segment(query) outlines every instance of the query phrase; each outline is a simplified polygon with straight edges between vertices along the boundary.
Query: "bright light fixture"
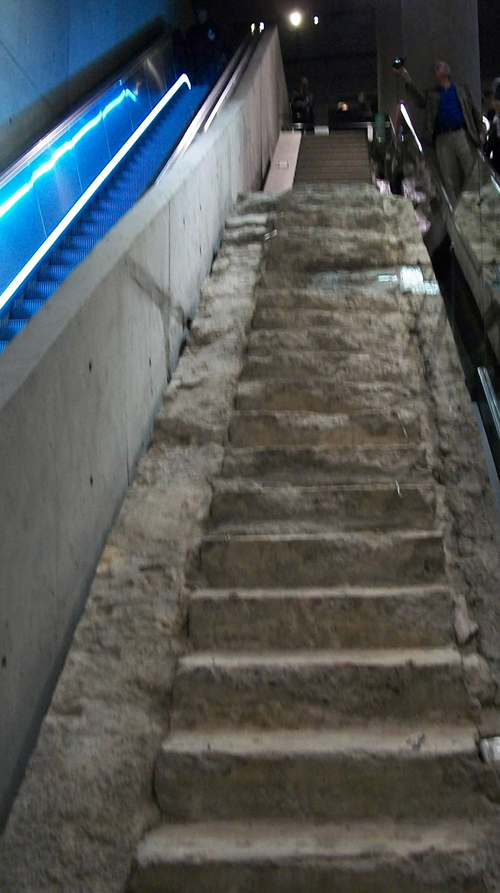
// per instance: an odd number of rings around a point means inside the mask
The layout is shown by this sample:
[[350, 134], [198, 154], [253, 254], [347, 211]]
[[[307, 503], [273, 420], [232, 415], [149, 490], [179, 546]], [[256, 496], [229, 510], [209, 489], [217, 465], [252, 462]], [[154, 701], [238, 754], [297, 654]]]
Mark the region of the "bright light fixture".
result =
[[[186, 74], [182, 74], [175, 83], [164, 95], [148, 115], [77, 201], [8, 286], [0, 296], [0, 312], [16, 292], [20, 288], [36, 267], [44, 258], [69, 226], [133, 146], [183, 85], [191, 89], [191, 82]], [[122, 101], [120, 96], [118, 101]], [[114, 100], [115, 105], [118, 100]], [[94, 122], [90, 123], [95, 126]], [[30, 181], [30, 189], [32, 185]]]
[[314, 25], [318, 25], [319, 23], [319, 18], [316, 14], [313, 19]]
[[302, 13], [298, 11], [295, 11], [290, 14], [289, 19], [290, 22], [293, 27], [298, 27], [302, 24], [303, 17]]
[[250, 29], [252, 34], [254, 34], [256, 30], [256, 26], [255, 23], [252, 23]]
[[261, 21], [259, 24], [259, 31], [262, 32], [263, 32], [265, 27], [264, 22]]

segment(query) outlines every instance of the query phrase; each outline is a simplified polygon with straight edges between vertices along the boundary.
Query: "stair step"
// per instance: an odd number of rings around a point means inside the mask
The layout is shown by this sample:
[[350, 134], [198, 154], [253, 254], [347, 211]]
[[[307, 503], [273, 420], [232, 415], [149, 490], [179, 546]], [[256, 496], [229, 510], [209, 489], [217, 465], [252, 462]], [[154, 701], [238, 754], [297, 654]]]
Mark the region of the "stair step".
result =
[[375, 716], [379, 720], [440, 722], [462, 720], [470, 714], [471, 707], [464, 683], [461, 654], [452, 647], [429, 649], [404, 648], [396, 649], [302, 651], [243, 653], [200, 652], [182, 657], [174, 683], [172, 725], [174, 729], [259, 728], [267, 729], [334, 728], [368, 722]]
[[206, 537], [201, 546], [201, 571], [208, 585], [215, 588], [237, 586], [248, 588], [305, 587], [408, 585], [438, 583], [443, 580], [445, 572], [444, 549], [441, 535], [433, 532], [410, 531], [379, 534], [349, 533], [223, 535]]
[[407, 337], [397, 333], [392, 333], [390, 339], [383, 331], [378, 333], [376, 329], [370, 331], [340, 330], [333, 330], [323, 327], [310, 327], [306, 330], [259, 330], [251, 332], [248, 341], [248, 354], [265, 355], [283, 350], [288, 351], [307, 351], [316, 352], [347, 351], [376, 354], [383, 357], [387, 356], [398, 357], [405, 353], [407, 349]]
[[189, 644], [193, 650], [242, 651], [320, 649], [435, 647], [448, 644], [453, 640], [453, 611], [451, 593], [445, 585], [394, 588], [274, 589], [247, 589], [196, 590], [191, 593], [189, 608]]
[[217, 822], [161, 826], [148, 834], [138, 847], [132, 871], [129, 893], [271, 893], [391, 893], [467, 893], [486, 893], [481, 860], [477, 855], [489, 835], [487, 825], [456, 819], [422, 824], [385, 820], [344, 824], [320, 824], [301, 821]]
[[258, 481], [260, 485], [272, 485], [289, 482], [305, 485], [319, 485], [327, 483], [346, 484], [354, 481], [373, 482], [390, 481], [395, 482], [422, 481], [429, 477], [426, 447], [421, 444], [401, 444], [396, 446], [321, 447], [296, 446], [247, 448], [235, 448], [226, 450], [221, 472], [223, 478], [244, 477]]
[[241, 381], [252, 379], [273, 378], [323, 377], [333, 379], [337, 385], [343, 381], [403, 383], [407, 386], [418, 387], [417, 371], [413, 362], [405, 356], [389, 357], [374, 355], [366, 351], [360, 352], [338, 351], [324, 352], [296, 351], [284, 350], [280, 352], [275, 351], [264, 356], [246, 356], [241, 376]]
[[435, 490], [431, 487], [405, 485], [397, 487], [393, 484], [308, 487], [275, 487], [261, 488], [253, 482], [220, 480], [215, 487], [211, 509], [211, 520], [219, 533], [226, 529], [232, 533], [245, 532], [250, 525], [269, 527], [277, 522], [284, 522], [280, 529], [286, 532], [285, 527], [306, 531], [305, 525], [327, 527], [332, 533], [336, 531], [369, 530], [373, 532], [399, 529], [430, 530], [434, 527], [436, 509]]
[[399, 312], [396, 293], [378, 288], [368, 289], [352, 288], [319, 289], [309, 288], [299, 289], [265, 288], [261, 286], [256, 290], [256, 309], [276, 308], [341, 311], [359, 311], [375, 313], [379, 316], [387, 314], [391, 315]]
[[375, 312], [367, 310], [342, 309], [336, 310], [324, 309], [295, 308], [292, 314], [288, 308], [279, 308], [269, 307], [261, 308], [257, 306], [252, 321], [253, 330], [286, 330], [305, 329], [323, 327], [335, 329], [344, 328], [367, 332], [373, 331], [376, 335], [381, 337], [395, 331], [401, 332], [403, 325], [403, 320], [400, 313], [386, 313], [380, 316]]
[[403, 410], [399, 412], [379, 412], [361, 411], [348, 414], [324, 414], [312, 412], [302, 412], [286, 411], [263, 411], [234, 412], [230, 423], [229, 436], [231, 444], [238, 447], [280, 446], [291, 445], [328, 446], [332, 447], [416, 443], [420, 441], [420, 419], [415, 415]]
[[491, 781], [492, 770], [478, 758], [473, 726], [436, 726], [415, 722], [397, 726], [380, 724], [359, 729], [351, 726], [342, 730], [261, 731], [201, 733], [173, 732], [163, 744], [156, 761], [155, 790], [163, 816], [170, 821], [182, 821], [283, 819], [305, 821], [350, 821], [393, 818], [399, 821], [481, 817], [492, 813], [492, 806], [482, 794]]
[[238, 411], [299, 411], [329, 414], [347, 414], [376, 407], [392, 408], [410, 405], [415, 409], [419, 394], [417, 387], [406, 386], [401, 382], [389, 384], [376, 381], [358, 381], [350, 382], [345, 380], [341, 383], [330, 378], [308, 376], [306, 380], [298, 373], [295, 379], [289, 377], [251, 381], [244, 381], [239, 384], [234, 405]]

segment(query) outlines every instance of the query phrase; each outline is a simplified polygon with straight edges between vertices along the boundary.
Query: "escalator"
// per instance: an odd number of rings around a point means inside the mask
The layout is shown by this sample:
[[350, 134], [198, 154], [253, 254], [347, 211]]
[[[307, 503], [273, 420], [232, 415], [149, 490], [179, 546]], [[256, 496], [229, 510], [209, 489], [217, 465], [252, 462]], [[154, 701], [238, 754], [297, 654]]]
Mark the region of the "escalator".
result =
[[0, 354], [25, 326], [81, 261], [157, 179], [183, 153], [199, 131], [206, 126], [234, 86], [256, 48], [259, 38], [258, 34], [242, 44], [216, 82], [192, 84], [186, 72], [177, 73], [168, 37], [156, 42], [48, 134], [0, 175], [0, 224], [3, 236], [0, 251]]

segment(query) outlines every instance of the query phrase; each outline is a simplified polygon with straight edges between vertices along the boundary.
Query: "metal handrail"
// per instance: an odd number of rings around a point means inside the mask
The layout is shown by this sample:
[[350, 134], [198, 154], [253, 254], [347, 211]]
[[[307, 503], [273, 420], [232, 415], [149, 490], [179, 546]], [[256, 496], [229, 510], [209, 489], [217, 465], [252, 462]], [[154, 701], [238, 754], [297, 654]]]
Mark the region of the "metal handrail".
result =
[[245, 39], [233, 56], [230, 62], [206, 98], [176, 145], [159, 167], [144, 190], [146, 192], [162, 179], [169, 170], [180, 160], [201, 130], [207, 130], [215, 115], [224, 102], [235, 88], [242, 74], [246, 68], [260, 41], [261, 33], [256, 32]]

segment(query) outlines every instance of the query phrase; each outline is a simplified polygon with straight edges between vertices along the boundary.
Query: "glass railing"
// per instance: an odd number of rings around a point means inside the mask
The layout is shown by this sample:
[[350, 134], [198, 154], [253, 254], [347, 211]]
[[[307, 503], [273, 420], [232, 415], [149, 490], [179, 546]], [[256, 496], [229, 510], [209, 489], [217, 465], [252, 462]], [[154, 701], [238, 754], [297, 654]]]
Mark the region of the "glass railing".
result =
[[257, 35], [244, 40], [228, 64], [224, 54], [216, 63], [194, 71], [195, 82], [192, 86], [188, 73], [178, 73], [168, 38], [158, 42], [133, 63], [115, 82], [111, 81], [0, 176], [0, 355], [23, 329], [75, 267], [132, 206], [182, 155], [200, 130], [207, 129], [221, 105], [233, 90], [260, 39]]
[[472, 397], [479, 404], [486, 430], [497, 442], [490, 443], [500, 475], [500, 305], [500, 180], [481, 151], [478, 150], [456, 206], [447, 195], [441, 177], [435, 151], [421, 145], [406, 106], [401, 104], [401, 127], [398, 143], [400, 177], [415, 184], [415, 191], [422, 199], [416, 211], [428, 220], [429, 227], [424, 237], [433, 262]]
[[0, 313], [68, 226], [129, 151], [151, 121], [179, 91], [191, 89], [188, 75], [176, 76], [174, 62], [168, 42], [163, 41], [138, 60], [125, 75], [92, 99], [40, 141], [0, 176]]
[[454, 213], [455, 224], [468, 252], [468, 263], [465, 272], [477, 302], [483, 322], [485, 334], [500, 365], [500, 182], [486, 159], [478, 152], [475, 162]]

